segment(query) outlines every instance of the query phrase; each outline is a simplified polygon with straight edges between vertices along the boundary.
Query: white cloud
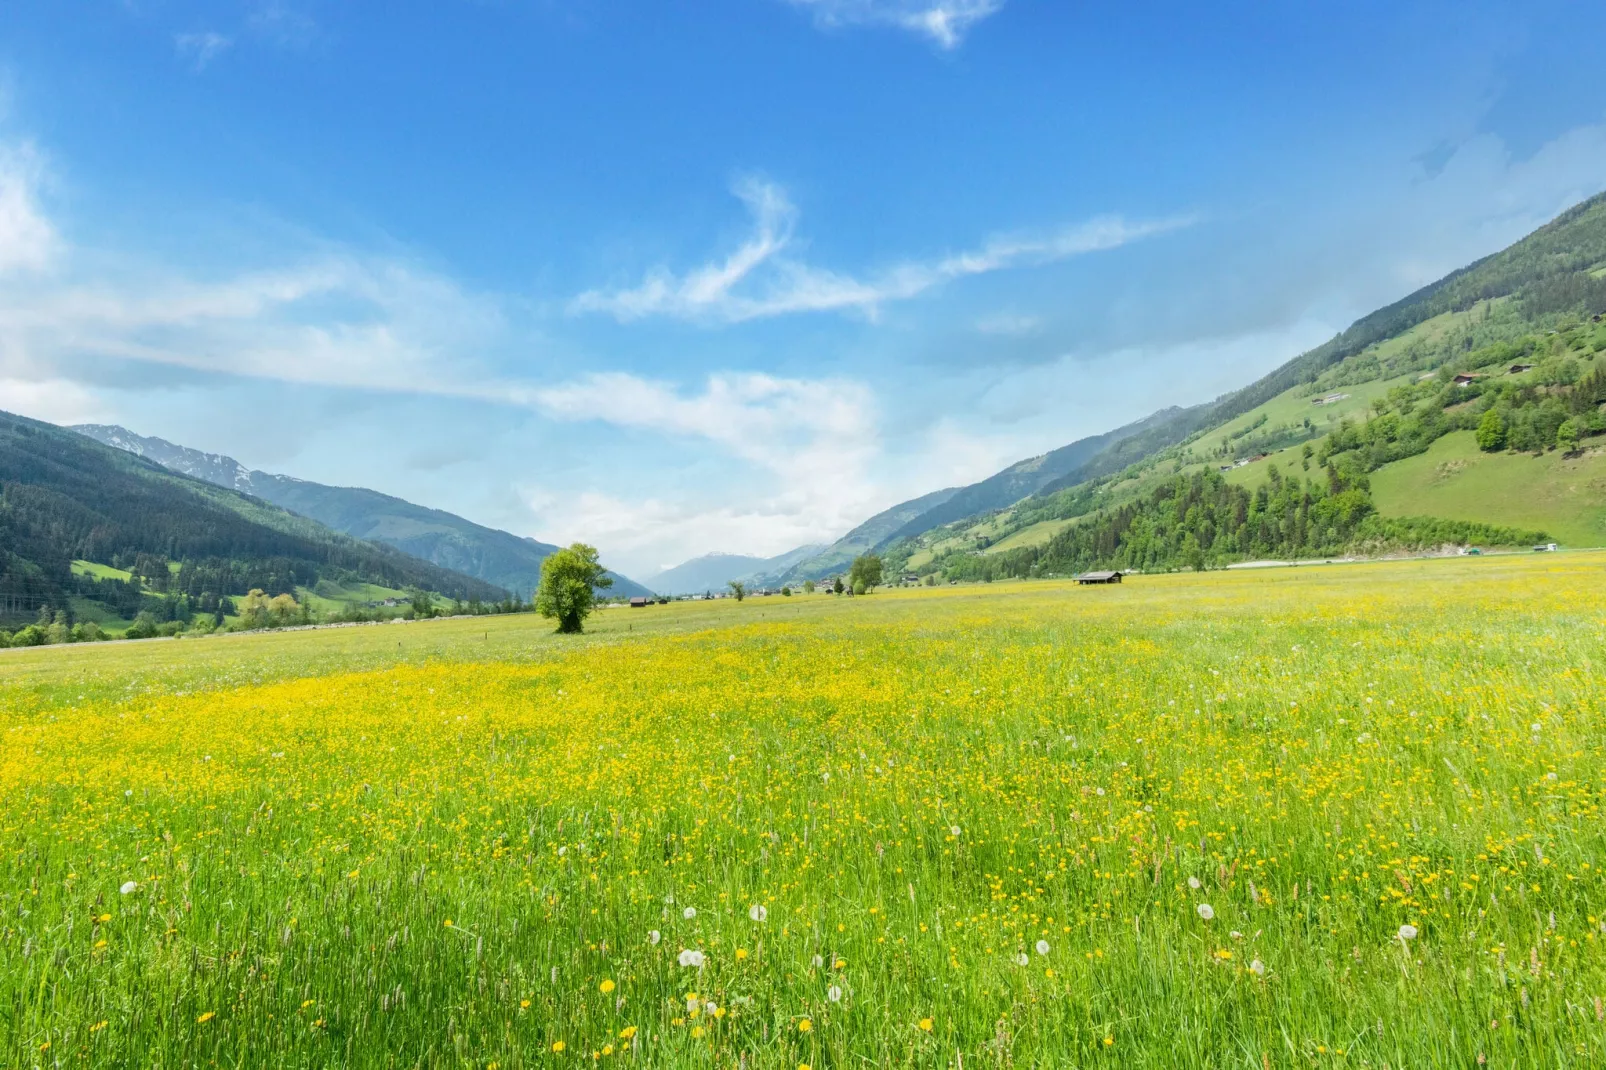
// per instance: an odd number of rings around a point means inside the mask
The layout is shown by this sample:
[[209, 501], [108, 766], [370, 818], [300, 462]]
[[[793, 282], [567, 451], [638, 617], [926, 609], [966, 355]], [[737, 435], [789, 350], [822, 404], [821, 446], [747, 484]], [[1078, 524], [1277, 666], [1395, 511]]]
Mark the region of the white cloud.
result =
[[695, 499], [669, 503], [658, 498], [630, 502], [590, 491], [556, 509], [542, 508], [539, 494], [529, 496], [545, 523], [562, 524], [564, 538], [582, 537], [607, 546], [630, 568], [655, 570], [721, 546], [770, 556], [809, 541], [830, 541], [874, 510], [884, 492], [871, 472], [880, 455], [876, 404], [864, 384], [839, 379], [799, 380], [756, 374], [711, 375], [699, 392], [685, 393], [672, 385], [620, 373], [604, 373], [554, 387], [512, 392], [510, 396], [560, 420], [597, 420], [617, 426], [658, 431], [677, 438], [705, 440], [750, 466], [757, 476], [741, 480], [746, 494], [736, 495], [733, 488], [710, 487]]
[[37, 152], [30, 146], [25, 144], [16, 148], [0, 147], [0, 275], [14, 272], [43, 270], [51, 262], [58, 244], [55, 230], [43, 213], [38, 201], [38, 189], [43, 179], [43, 168]]
[[810, 266], [791, 255], [797, 212], [782, 188], [771, 182], [749, 179], [739, 182], [733, 191], [747, 206], [753, 221], [753, 234], [726, 257], [678, 276], [665, 267], [653, 268], [638, 287], [610, 292], [592, 289], [579, 295], [569, 304], [572, 312], [605, 312], [624, 322], [657, 315], [696, 320], [735, 323], [791, 313], [848, 310], [874, 317], [883, 304], [912, 298], [952, 280], [1007, 269], [1048, 263], [1091, 252], [1113, 248], [1188, 223], [1184, 218], [1130, 223], [1117, 216], [1100, 217], [1044, 235], [999, 235], [976, 249], [928, 261], [905, 261], [864, 280]]
[[105, 421], [110, 411], [101, 397], [80, 383], [62, 379], [31, 380], [0, 377], [0, 410], [16, 413], [52, 423], [65, 424]]
[[463, 395], [463, 385], [488, 377], [471, 353], [497, 341], [502, 332], [500, 308], [493, 299], [466, 293], [448, 281], [398, 260], [324, 251], [283, 269], [244, 272], [216, 281], [197, 281], [150, 266], [67, 255], [59, 273], [22, 279], [0, 290], [0, 374], [49, 375], [87, 360], [111, 359], [164, 365], [206, 373], [398, 392]]
[[586, 491], [568, 499], [537, 490], [528, 491], [532, 510], [540, 517], [544, 539], [555, 542], [585, 541], [605, 548], [606, 562], [626, 575], [645, 577], [723, 547], [734, 547], [745, 553], [771, 557], [811, 542], [828, 541], [841, 534], [841, 529], [825, 531], [806, 514], [764, 502], [706, 505], [658, 498], [628, 499], [598, 491]]
[[788, 0], [794, 5], [812, 12], [817, 22], [826, 26], [853, 25], [887, 25], [923, 35], [945, 50], [955, 49], [961, 44], [965, 35], [974, 25], [998, 12], [1004, 5], [1004, 0]]
[[175, 46], [178, 54], [189, 62], [194, 70], [198, 72], [203, 70], [219, 55], [233, 45], [233, 39], [214, 31], [177, 34], [175, 38]]

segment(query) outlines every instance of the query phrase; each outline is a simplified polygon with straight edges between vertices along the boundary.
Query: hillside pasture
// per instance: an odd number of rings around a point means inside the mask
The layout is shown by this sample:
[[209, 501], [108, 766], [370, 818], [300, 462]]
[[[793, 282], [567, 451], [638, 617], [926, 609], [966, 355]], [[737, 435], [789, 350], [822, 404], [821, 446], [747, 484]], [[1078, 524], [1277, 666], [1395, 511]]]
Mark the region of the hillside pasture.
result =
[[1425, 453], [1386, 465], [1371, 476], [1373, 495], [1379, 512], [1385, 516], [1437, 516], [1452, 519], [1541, 529], [1563, 544], [1574, 547], [1606, 546], [1606, 450], [1594, 448], [1572, 457], [1553, 450], [1539, 455], [1480, 451], [1470, 430], [1447, 435], [1433, 443]]

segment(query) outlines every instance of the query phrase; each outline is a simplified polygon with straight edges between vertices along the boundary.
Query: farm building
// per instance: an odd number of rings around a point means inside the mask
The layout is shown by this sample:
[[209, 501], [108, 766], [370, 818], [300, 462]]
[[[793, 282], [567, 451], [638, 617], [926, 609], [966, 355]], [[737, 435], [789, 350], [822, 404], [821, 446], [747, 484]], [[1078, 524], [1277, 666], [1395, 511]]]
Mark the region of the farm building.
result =
[[643, 608], [651, 604], [652, 600], [648, 598], [640, 596], [635, 596], [630, 599], [630, 604], [631, 608]]
[[1515, 363], [1510, 366], [1507, 374], [1520, 374], [1529, 371], [1535, 366], [1530, 363]]
[[1122, 573], [1118, 571], [1094, 571], [1081, 574], [1075, 578], [1081, 585], [1122, 583]]
[[1453, 380], [1456, 386], [1465, 388], [1477, 380], [1483, 377], [1481, 373], [1462, 373], [1456, 375]]

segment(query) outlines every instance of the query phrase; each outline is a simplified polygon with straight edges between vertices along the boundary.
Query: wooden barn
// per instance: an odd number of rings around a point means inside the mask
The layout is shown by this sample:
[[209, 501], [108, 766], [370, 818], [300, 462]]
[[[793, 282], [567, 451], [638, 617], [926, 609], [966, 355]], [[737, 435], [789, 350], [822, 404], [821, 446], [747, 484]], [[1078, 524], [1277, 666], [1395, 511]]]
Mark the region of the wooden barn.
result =
[[1123, 574], [1119, 571], [1095, 571], [1081, 574], [1075, 578], [1078, 583], [1084, 585], [1121, 583]]

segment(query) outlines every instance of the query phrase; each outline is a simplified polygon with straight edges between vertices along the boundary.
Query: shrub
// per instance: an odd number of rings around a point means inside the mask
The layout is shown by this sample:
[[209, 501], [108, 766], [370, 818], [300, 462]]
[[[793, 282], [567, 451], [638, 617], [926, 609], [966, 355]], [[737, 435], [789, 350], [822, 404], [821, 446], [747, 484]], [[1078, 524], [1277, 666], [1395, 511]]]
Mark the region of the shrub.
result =
[[36, 624], [31, 624], [16, 632], [11, 638], [10, 645], [16, 647], [37, 646], [44, 645], [49, 641], [46, 629]]

